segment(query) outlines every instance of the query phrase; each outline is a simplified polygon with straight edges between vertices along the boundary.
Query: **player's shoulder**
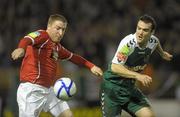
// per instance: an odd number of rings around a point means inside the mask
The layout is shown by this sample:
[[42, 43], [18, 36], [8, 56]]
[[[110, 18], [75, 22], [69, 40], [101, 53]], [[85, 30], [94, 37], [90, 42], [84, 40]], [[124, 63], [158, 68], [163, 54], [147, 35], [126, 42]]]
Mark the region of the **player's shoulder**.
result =
[[39, 36], [40, 36], [41, 33], [37, 30], [38, 31], [34, 31], [27, 34], [27, 36], [30, 36], [31, 38], [35, 38]]
[[159, 39], [154, 35], [153, 34], [150, 38], [149, 43], [155, 43], [153, 44], [158, 43]]
[[45, 30], [38, 30], [31, 32], [27, 34], [27, 36], [31, 36], [30, 37], [35, 39], [36, 38], [40, 36], [47, 36], [47, 34]]
[[134, 34], [130, 34], [126, 36], [121, 40], [121, 44], [127, 44], [128, 47], [131, 47], [136, 45], [135, 35]]

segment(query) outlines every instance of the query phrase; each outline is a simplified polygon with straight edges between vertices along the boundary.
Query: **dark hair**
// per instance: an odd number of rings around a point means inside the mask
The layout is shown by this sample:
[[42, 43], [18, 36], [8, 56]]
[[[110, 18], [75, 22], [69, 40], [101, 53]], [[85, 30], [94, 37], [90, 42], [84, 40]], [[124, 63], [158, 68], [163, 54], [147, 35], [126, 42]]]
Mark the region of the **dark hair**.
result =
[[152, 31], [156, 29], [156, 23], [155, 19], [151, 16], [146, 14], [142, 16], [139, 18], [139, 22], [140, 20], [146, 23], [151, 23], [152, 25]]
[[58, 20], [63, 22], [67, 24], [67, 20], [66, 19], [63, 15], [57, 14], [53, 14], [52, 16], [51, 14], [48, 20], [48, 25], [51, 25], [54, 21]]

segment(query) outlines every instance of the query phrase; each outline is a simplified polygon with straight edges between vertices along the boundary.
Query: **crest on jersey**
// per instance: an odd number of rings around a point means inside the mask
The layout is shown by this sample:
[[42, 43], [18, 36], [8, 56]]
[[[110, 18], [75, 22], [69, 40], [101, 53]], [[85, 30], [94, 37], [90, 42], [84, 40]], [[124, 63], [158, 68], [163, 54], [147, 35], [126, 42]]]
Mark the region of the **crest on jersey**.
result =
[[117, 57], [118, 62], [121, 62], [124, 61], [122, 62], [126, 61], [127, 57], [124, 53], [118, 52]]
[[130, 51], [130, 48], [126, 45], [124, 45], [118, 52], [116, 57], [117, 57], [118, 62], [123, 62], [121, 61], [125, 62], [127, 58]]

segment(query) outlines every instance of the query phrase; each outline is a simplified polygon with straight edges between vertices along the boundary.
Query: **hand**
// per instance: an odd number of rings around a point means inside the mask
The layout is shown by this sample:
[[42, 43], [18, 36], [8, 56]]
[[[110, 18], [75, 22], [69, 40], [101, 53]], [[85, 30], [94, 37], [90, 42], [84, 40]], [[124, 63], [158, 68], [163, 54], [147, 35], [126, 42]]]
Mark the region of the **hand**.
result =
[[162, 55], [162, 58], [167, 61], [168, 61], [172, 60], [173, 56], [167, 52], [165, 50]]
[[149, 87], [150, 86], [152, 82], [152, 78], [151, 77], [147, 75], [141, 74], [142, 75], [137, 75], [139, 76], [135, 79], [142, 83], [143, 86]]
[[102, 76], [103, 75], [103, 71], [98, 67], [97, 66], [93, 66], [91, 69], [91, 72], [97, 76]]
[[22, 48], [18, 48], [14, 50], [11, 55], [12, 59], [15, 60], [19, 58], [24, 56], [25, 52], [26, 51]]

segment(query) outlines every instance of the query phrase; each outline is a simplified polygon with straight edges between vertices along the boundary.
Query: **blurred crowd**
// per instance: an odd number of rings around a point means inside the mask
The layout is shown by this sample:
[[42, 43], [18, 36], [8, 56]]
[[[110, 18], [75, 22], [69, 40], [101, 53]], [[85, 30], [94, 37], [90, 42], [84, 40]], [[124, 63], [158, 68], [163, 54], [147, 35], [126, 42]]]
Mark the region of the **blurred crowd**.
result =
[[[23, 36], [31, 31], [34, 31], [40, 29], [46, 29], [47, 18], [48, 18], [50, 14], [58, 13], [64, 15], [68, 20], [68, 27], [64, 38], [61, 43], [70, 50], [83, 56], [101, 67], [105, 70], [109, 61], [111, 60], [116, 49], [121, 39], [128, 34], [135, 32], [136, 24], [139, 17], [144, 14], [148, 14], [154, 17], [157, 22], [157, 27], [155, 35], [159, 38], [163, 48], [174, 55], [173, 61], [169, 63], [161, 60], [159, 55], [155, 53], [151, 60], [149, 67], [154, 79], [153, 88], [144, 90], [151, 96], [157, 98], [175, 98], [180, 100], [180, 74], [179, 70], [180, 62], [178, 61], [180, 57], [180, 18], [180, 0], [109, 0], [0, 0], [0, 20], [1, 24], [0, 29], [0, 68], [8, 70], [0, 74], [2, 82], [8, 79], [10, 80], [9, 86], [5, 87], [0, 86], [1, 99], [5, 95], [4, 90], [16, 89], [16, 84], [12, 83], [18, 83], [18, 70], [20, 61], [13, 62], [10, 57], [12, 50], [17, 47], [18, 42]], [[83, 79], [89, 79], [87, 84], [81, 86], [83, 87], [87, 85], [89, 94], [84, 94], [88, 96], [83, 97], [83, 92], [80, 97], [85, 99], [92, 97], [92, 101], [98, 101], [98, 88], [99, 81], [90, 80], [92, 78], [86, 78], [87, 77], [94, 77], [90, 75], [82, 72], [77, 72], [81, 74], [76, 77], [86, 77]], [[64, 68], [63, 63], [62, 65], [65, 70], [72, 70], [67, 64], [64, 66], [68, 66]], [[81, 70], [80, 68], [74, 67], [74, 71]], [[94, 83], [96, 83], [97, 87], [93, 87]], [[9, 75], [5, 75], [6, 72]], [[94, 100], [92, 93], [94, 94]]]

